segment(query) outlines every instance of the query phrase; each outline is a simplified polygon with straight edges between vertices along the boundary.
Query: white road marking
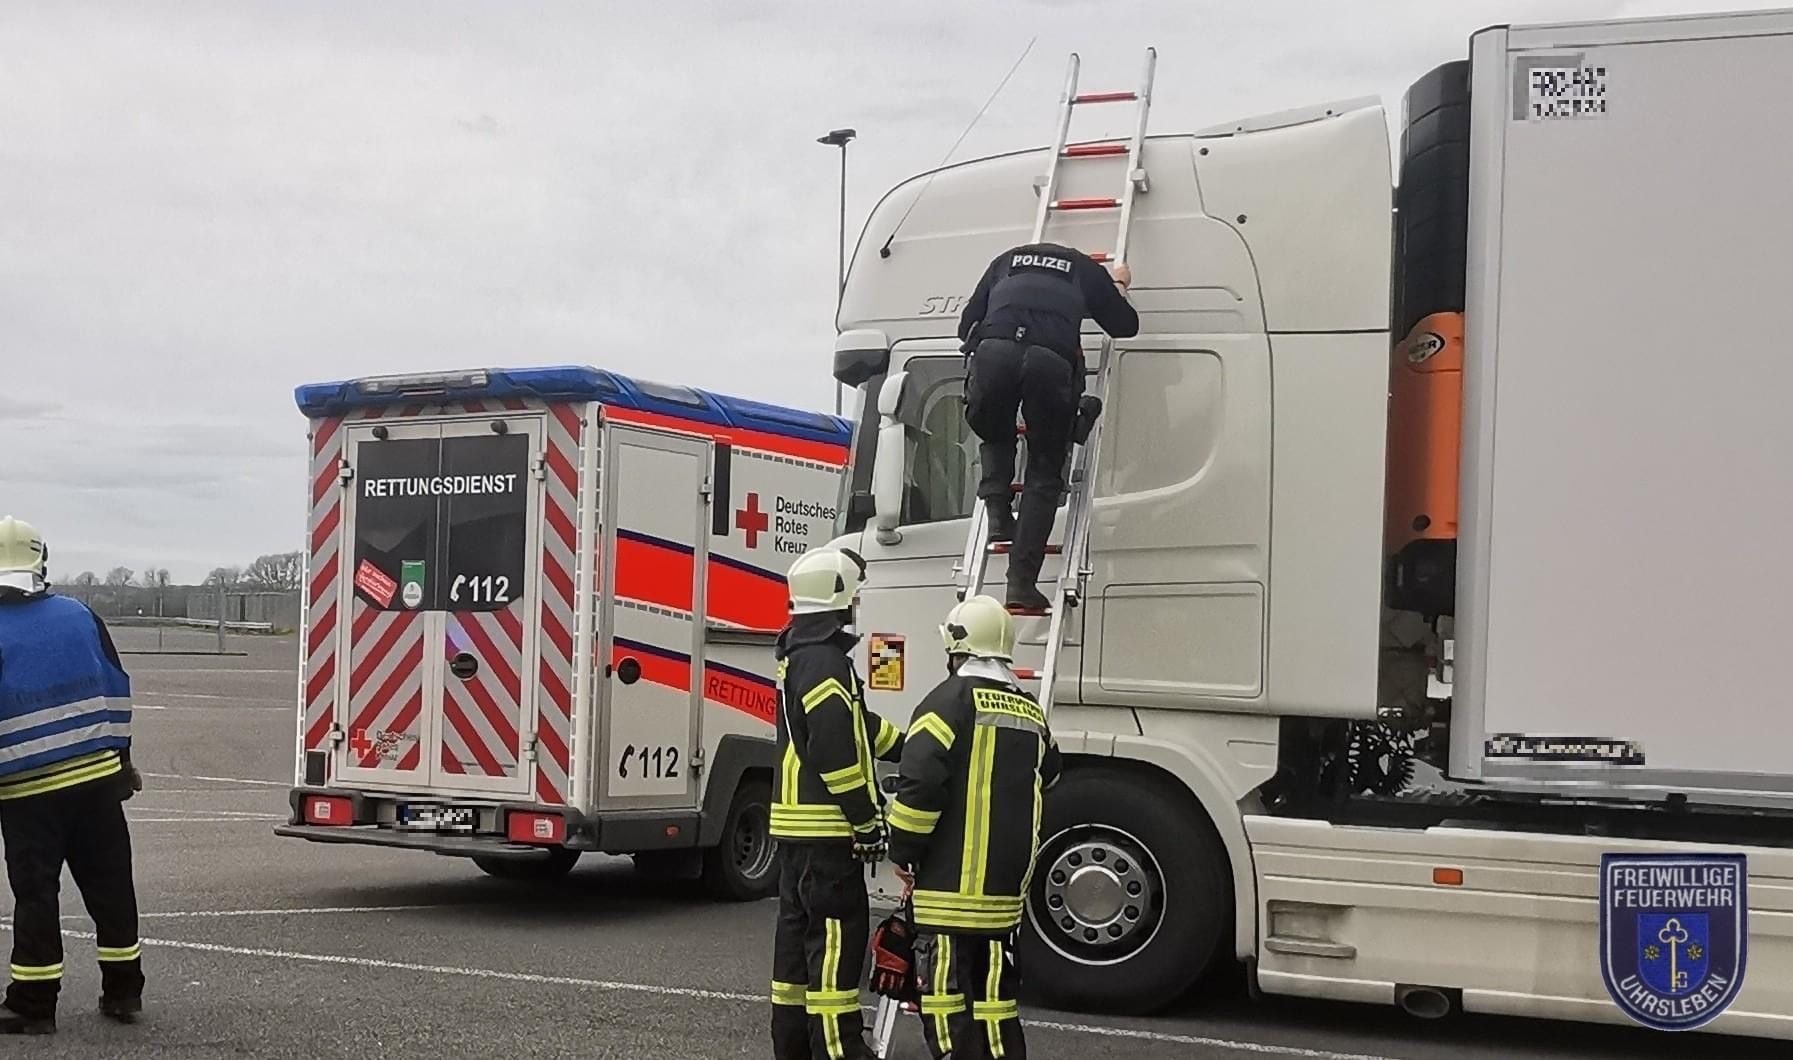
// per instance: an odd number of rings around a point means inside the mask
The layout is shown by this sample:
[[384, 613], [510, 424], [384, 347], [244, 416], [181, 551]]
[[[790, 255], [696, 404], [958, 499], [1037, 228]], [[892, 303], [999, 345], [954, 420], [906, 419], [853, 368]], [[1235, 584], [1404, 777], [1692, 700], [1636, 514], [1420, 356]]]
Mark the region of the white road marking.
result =
[[[386, 960], [375, 958], [301, 952], [197, 942], [146, 938], [141, 941], [144, 946], [280, 960], [302, 963], [384, 969], [394, 971], [544, 985], [554, 985], [672, 997], [738, 1002], [762, 1006], [767, 1001], [763, 994], [634, 983]], [[1030, 1019], [1023, 1020], [1031, 1028], [1095, 1036], [1200, 1046], [1253, 1055], [1293, 1057], [1303, 1060], [1394, 1060], [1383, 1055], [1337, 1052], [1259, 1042]], [[92, 940], [92, 933], [65, 931], [66, 936]]]
[[287, 821], [286, 815], [265, 815], [255, 818], [210, 816], [208, 817], [144, 817], [132, 816], [127, 819], [132, 825], [141, 824], [178, 823], [187, 824], [213, 824], [224, 823], [247, 824], [270, 821]]
[[273, 814], [262, 811], [246, 811], [204, 807], [183, 807], [135, 805], [129, 808], [137, 812], [182, 814], [198, 816], [211, 816], [253, 819], [285, 819], [287, 814]]
[[[203, 919], [249, 917], [307, 916], [399, 912], [424, 910], [462, 908], [458, 905], [446, 904], [431, 905], [417, 904], [364, 907], [308, 907], [276, 909], [211, 910], [154, 912], [139, 913], [139, 918], [176, 919]], [[76, 919], [68, 916], [62, 919]]]
[[142, 772], [142, 776], [150, 778], [192, 780], [213, 783], [220, 783], [287, 788], [293, 786], [287, 781], [275, 781], [254, 779], [150, 772]]

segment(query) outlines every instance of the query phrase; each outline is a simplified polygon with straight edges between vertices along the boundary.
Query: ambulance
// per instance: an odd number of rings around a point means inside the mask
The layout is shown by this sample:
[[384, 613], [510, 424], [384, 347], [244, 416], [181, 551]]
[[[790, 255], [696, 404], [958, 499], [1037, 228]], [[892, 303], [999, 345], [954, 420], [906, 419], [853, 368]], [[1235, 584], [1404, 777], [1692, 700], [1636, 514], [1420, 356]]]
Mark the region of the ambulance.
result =
[[647, 870], [699, 875], [716, 895], [744, 900], [772, 893], [775, 859], [769, 828], [775, 700], [773, 641], [786, 616], [783, 574], [795, 556], [832, 536], [849, 428], [835, 417], [635, 379], [591, 367], [560, 366], [391, 376], [299, 386], [295, 401], [309, 422], [309, 534], [292, 812], [279, 834], [314, 842], [362, 844], [469, 857], [488, 874], [518, 879], [560, 876], [587, 850], [630, 855]]

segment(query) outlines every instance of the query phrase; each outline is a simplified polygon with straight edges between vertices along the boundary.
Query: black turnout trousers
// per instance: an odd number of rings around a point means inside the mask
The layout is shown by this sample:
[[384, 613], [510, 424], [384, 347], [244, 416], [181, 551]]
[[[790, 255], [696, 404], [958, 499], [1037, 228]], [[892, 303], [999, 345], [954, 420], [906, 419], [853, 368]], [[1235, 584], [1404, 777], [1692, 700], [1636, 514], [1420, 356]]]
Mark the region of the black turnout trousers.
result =
[[783, 842], [779, 907], [774, 943], [772, 1034], [775, 1060], [843, 1060], [870, 1056], [864, 1044], [860, 989], [869, 933], [869, 907], [864, 864], [853, 855], [850, 840], [806, 843]]
[[973, 352], [967, 386], [967, 421], [981, 441], [981, 475], [977, 496], [987, 503], [1008, 504], [1014, 479], [1017, 441], [1016, 416], [1018, 409], [1027, 428], [1027, 460], [1015, 534], [1009, 558], [1009, 585], [1035, 586], [1043, 561], [1046, 543], [1064, 486], [1064, 473], [1083, 387], [1081, 364], [1051, 349], [1003, 339], [985, 339]]
[[130, 840], [123, 804], [126, 782], [121, 774], [34, 796], [0, 802], [0, 838], [15, 904], [11, 973], [4, 1004], [15, 1013], [28, 1018], [53, 1017], [64, 971], [59, 896], [63, 865], [67, 865], [96, 928], [103, 997], [140, 999], [144, 986]]
[[935, 1060], [1026, 1060], [1026, 1047], [1016, 999], [1019, 982], [1013, 936], [943, 935], [932, 935], [922, 967], [924, 990], [920, 1004], [924, 1036]]

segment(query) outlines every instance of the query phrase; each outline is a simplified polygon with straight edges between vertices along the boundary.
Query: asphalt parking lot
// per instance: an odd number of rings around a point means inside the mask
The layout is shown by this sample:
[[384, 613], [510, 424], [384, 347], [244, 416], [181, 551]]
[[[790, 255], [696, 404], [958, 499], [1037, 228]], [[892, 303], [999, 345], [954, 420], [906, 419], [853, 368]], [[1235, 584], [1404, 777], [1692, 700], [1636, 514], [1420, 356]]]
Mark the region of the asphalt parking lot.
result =
[[[295, 644], [291, 639], [238, 638], [229, 645], [243, 656], [129, 654], [137, 702], [135, 757], [148, 787], [130, 803], [149, 984], [146, 1020], [128, 1029], [103, 1022], [93, 1010], [98, 984], [89, 930], [71, 882], [64, 884], [68, 971], [58, 1037], [8, 1045], [6, 1056], [81, 1057], [490, 1057], [755, 1058], [767, 1056], [765, 989], [774, 906], [715, 904], [693, 890], [637, 878], [628, 859], [590, 857], [567, 879], [548, 886], [491, 880], [463, 861], [411, 853], [316, 845], [275, 837], [292, 771]], [[1051, 1059], [1302, 1057], [1308, 1060], [1474, 1060], [1516, 1057], [1739, 1057], [1785, 1055], [1785, 1044], [1482, 1018], [1420, 1023], [1391, 1010], [1276, 1000], [1251, 1002], [1236, 983], [1212, 985], [1158, 1019], [1118, 1020], [1025, 1008], [1031, 1056]], [[916, 1024], [900, 1028], [896, 1057], [926, 1057]], [[121, 650], [157, 648], [154, 631], [119, 630]], [[204, 635], [164, 636], [163, 647], [210, 648]]]

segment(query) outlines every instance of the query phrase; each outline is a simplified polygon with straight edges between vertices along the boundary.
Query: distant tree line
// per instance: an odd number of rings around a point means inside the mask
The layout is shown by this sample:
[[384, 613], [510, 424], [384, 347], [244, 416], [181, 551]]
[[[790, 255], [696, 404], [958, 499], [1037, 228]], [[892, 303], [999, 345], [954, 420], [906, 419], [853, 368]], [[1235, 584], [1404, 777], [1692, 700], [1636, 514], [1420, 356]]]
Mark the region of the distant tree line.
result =
[[92, 571], [83, 571], [67, 579], [55, 579], [56, 590], [84, 601], [104, 616], [164, 615], [175, 616], [186, 615], [188, 597], [195, 592], [223, 588], [228, 592], [271, 592], [296, 591], [302, 586], [304, 566], [302, 553], [296, 551], [259, 556], [245, 567], [215, 567], [199, 586], [174, 584], [167, 568], [152, 567], [139, 572], [121, 565], [108, 570], [103, 577]]

